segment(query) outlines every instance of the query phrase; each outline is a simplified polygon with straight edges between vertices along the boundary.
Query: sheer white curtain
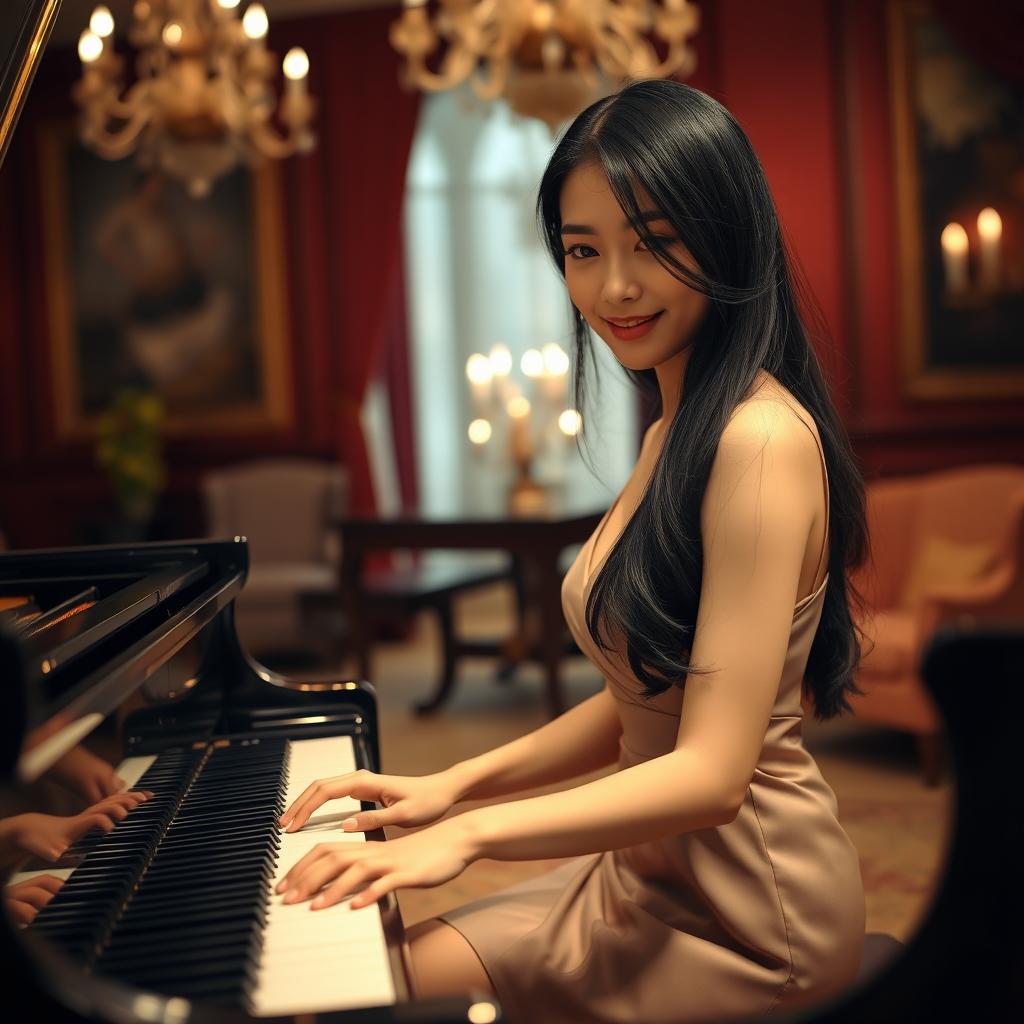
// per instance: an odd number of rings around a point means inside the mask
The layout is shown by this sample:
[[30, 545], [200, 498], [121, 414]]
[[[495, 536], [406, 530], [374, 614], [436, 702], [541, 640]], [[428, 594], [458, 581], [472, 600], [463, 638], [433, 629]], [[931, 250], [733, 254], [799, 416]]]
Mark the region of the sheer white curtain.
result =
[[[416, 452], [422, 502], [427, 511], [442, 512], [461, 496], [500, 496], [506, 480], [480, 461], [466, 432], [474, 413], [464, 365], [472, 352], [488, 353], [494, 343], [503, 342], [512, 352], [516, 373], [523, 351], [555, 341], [572, 354], [571, 322], [564, 284], [551, 264], [534, 225], [537, 185], [555, 143], [543, 123], [517, 116], [502, 102], [475, 105], [462, 90], [429, 95], [423, 101], [406, 183], [405, 226]], [[567, 443], [564, 470], [567, 488], [599, 505], [620, 488], [636, 460], [635, 400], [622, 370], [599, 339], [594, 338], [601, 388], [592, 387], [583, 411], [594, 473], [584, 464], [571, 441]]]

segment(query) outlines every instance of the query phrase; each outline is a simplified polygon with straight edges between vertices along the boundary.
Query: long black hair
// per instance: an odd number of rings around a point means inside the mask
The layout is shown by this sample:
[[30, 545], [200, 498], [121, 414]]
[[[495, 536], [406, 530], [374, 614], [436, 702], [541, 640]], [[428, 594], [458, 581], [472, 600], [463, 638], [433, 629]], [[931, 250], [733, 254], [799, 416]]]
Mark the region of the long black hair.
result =
[[[699, 90], [674, 81], [654, 80], [634, 83], [583, 110], [560, 138], [541, 180], [536, 210], [540, 229], [560, 273], [566, 273], [559, 204], [566, 177], [587, 162], [600, 167], [631, 225], [662, 265], [680, 280], [709, 297], [708, 311], [695, 332], [683, 382], [684, 397], [670, 425], [658, 463], [640, 504], [596, 578], [586, 608], [587, 626], [596, 643], [606, 651], [611, 645], [600, 629], [625, 638], [628, 663], [649, 697], [685, 683], [686, 675], [707, 670], [689, 663], [702, 579], [701, 505], [721, 435], [736, 406], [750, 395], [760, 370], [780, 381], [814, 419], [821, 439], [829, 480], [829, 573], [822, 615], [810, 652], [804, 681], [820, 720], [851, 710], [846, 693], [861, 693], [853, 681], [861, 646], [850, 608], [861, 603], [848, 574], [866, 555], [866, 536], [863, 481], [847, 437], [834, 408], [798, 303], [796, 282], [763, 169], [743, 129], [722, 105]], [[701, 269], [695, 273], [681, 263], [640, 218], [646, 196], [664, 214]], [[594, 363], [588, 322], [574, 305], [575, 360], [574, 385], [576, 408], [583, 408], [587, 357]], [[655, 370], [626, 371], [657, 417], [661, 409]]]

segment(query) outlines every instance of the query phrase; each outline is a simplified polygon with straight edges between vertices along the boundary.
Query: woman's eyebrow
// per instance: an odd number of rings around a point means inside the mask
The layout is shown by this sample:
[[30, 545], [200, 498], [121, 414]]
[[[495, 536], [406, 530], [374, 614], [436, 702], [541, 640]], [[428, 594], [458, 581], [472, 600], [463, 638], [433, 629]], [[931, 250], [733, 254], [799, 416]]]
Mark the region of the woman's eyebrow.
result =
[[[562, 226], [560, 234], [587, 234], [592, 235], [597, 233], [594, 228], [586, 225], [569, 223]], [[642, 222], [647, 223], [655, 221], [669, 219], [661, 211], [653, 210], [640, 213], [640, 218]], [[625, 229], [631, 226], [627, 217], [622, 223], [622, 228]]]

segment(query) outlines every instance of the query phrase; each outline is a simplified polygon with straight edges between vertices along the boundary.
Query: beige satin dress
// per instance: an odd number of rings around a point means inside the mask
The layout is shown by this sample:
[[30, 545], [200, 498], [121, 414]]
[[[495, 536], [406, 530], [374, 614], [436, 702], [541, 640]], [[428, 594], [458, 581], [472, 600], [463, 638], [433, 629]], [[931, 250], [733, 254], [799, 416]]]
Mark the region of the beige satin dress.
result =
[[[552, 871], [439, 916], [466, 936], [486, 968], [510, 1024], [652, 1024], [760, 1017], [834, 997], [851, 983], [859, 967], [865, 926], [865, 903], [857, 852], [838, 821], [836, 797], [802, 743], [801, 683], [824, 599], [826, 577], [818, 588], [794, 608], [787, 657], [762, 750], [742, 808], [733, 822], [623, 849], [578, 857]], [[675, 747], [683, 693], [674, 687], [647, 702], [624, 657], [598, 649], [586, 628], [583, 614], [589, 589], [613, 545], [604, 541], [605, 554], [594, 562], [594, 546], [615, 508], [614, 503], [577, 556], [563, 583], [565, 619], [581, 649], [607, 679], [621, 715], [620, 770], [667, 753]], [[659, 449], [645, 441], [635, 472], [649, 480]], [[807, 412], [793, 409], [813, 435], [821, 456], [820, 440]]]

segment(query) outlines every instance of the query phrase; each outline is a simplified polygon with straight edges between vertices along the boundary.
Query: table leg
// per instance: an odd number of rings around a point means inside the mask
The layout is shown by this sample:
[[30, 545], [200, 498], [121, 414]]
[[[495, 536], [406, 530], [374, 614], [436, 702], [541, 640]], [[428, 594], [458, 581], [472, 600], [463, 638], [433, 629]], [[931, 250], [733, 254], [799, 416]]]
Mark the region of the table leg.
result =
[[549, 715], [553, 720], [565, 711], [565, 703], [561, 685], [560, 667], [564, 651], [564, 633], [565, 625], [561, 602], [561, 588], [562, 580], [559, 568], [558, 550], [538, 554], [536, 561], [536, 581], [540, 616], [539, 631], [540, 658], [544, 669], [547, 689], [546, 700]]
[[365, 600], [362, 590], [362, 556], [360, 552], [351, 550], [349, 546], [343, 546], [341, 562], [339, 569], [339, 581], [342, 602], [348, 623], [351, 640], [351, 649], [356, 653], [357, 671], [360, 678], [370, 681], [371, 671], [370, 657], [371, 647], [370, 623], [365, 611]]
[[453, 611], [451, 599], [447, 598], [439, 603], [436, 608], [441, 633], [443, 662], [437, 689], [433, 695], [425, 701], [415, 704], [414, 711], [417, 715], [425, 715], [435, 712], [450, 696], [454, 688], [456, 669], [456, 658]]

